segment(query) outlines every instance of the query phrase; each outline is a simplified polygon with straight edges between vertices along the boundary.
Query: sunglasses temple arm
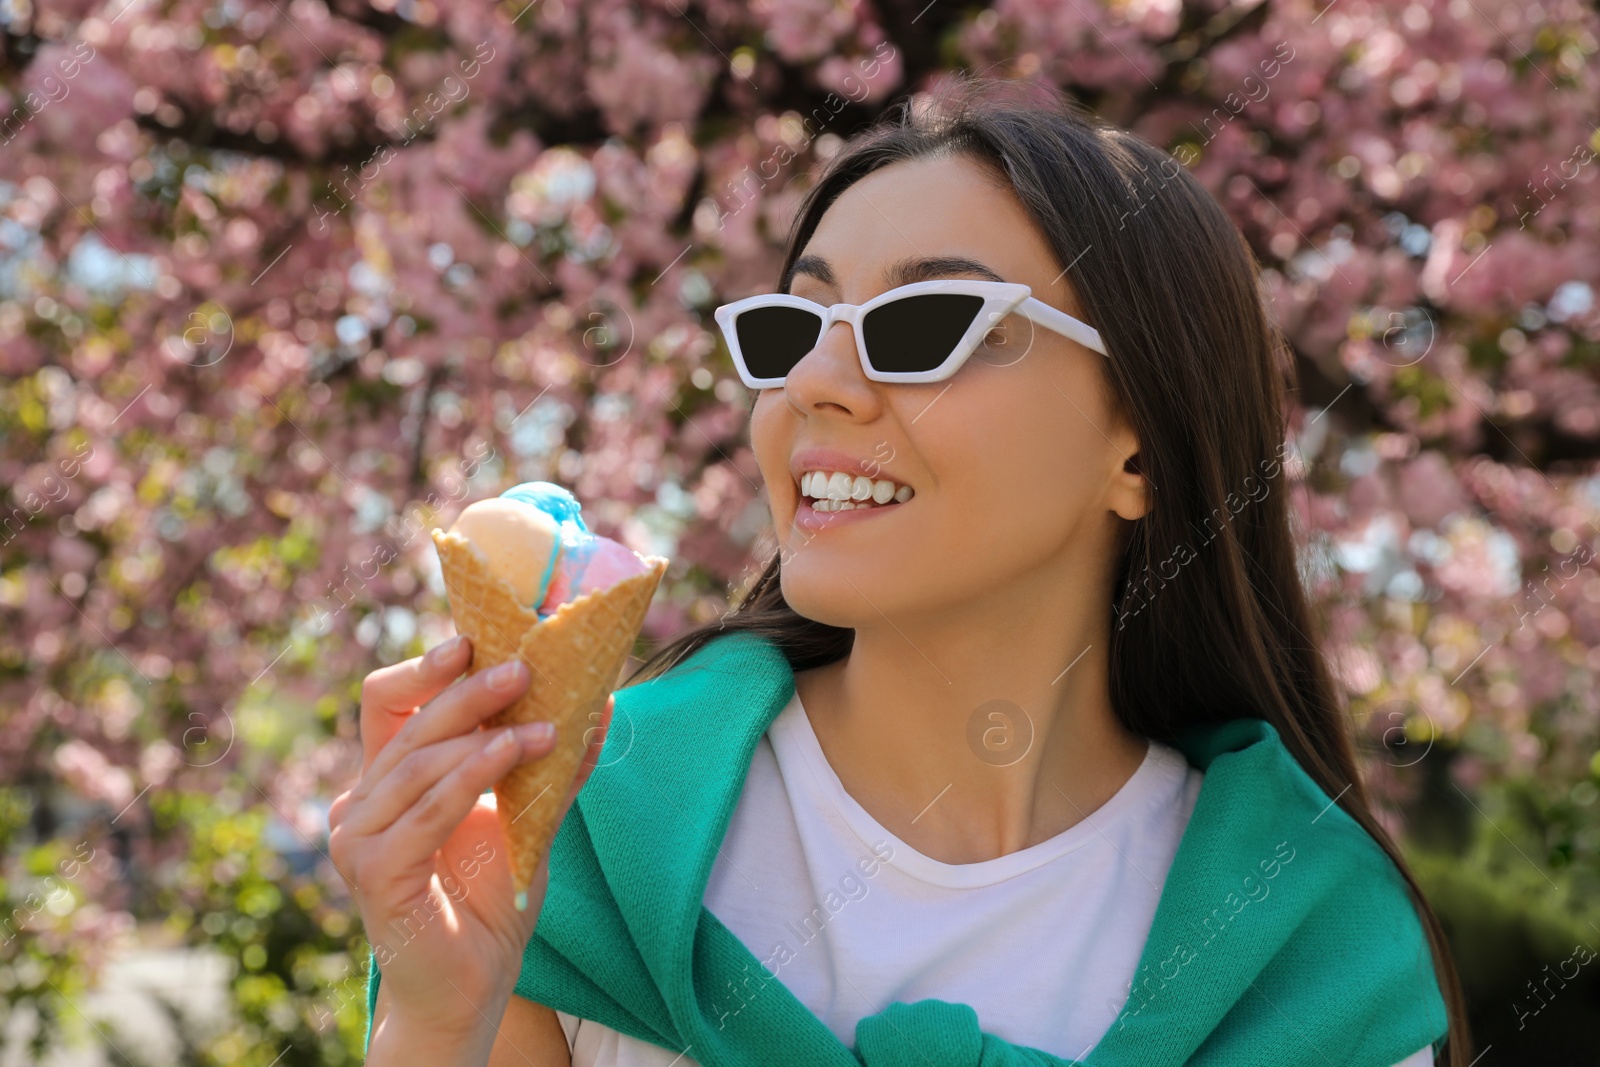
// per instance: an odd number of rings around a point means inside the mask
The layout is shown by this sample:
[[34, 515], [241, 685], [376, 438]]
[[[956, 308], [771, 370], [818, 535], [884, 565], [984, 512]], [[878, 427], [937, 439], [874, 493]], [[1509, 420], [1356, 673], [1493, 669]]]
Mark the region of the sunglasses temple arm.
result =
[[1017, 313], [1070, 339], [1102, 355], [1108, 355], [1098, 331], [1079, 320], [1066, 314], [1036, 298], [1029, 296], [1016, 309]]

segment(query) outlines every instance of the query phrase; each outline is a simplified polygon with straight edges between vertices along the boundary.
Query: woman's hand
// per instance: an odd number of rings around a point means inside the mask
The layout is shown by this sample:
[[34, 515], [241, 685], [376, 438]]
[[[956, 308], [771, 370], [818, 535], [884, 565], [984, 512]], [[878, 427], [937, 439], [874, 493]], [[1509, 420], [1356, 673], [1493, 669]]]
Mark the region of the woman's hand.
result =
[[[544, 899], [548, 880], [548, 854], [541, 861], [524, 910], [516, 911], [507, 851], [491, 795], [481, 795], [514, 766], [544, 757], [554, 748], [537, 723], [485, 731], [480, 724], [519, 698], [529, 686], [529, 667], [516, 660], [450, 685], [470, 665], [470, 642], [457, 636], [418, 658], [372, 672], [364, 680], [361, 707], [364, 772], [355, 787], [338, 797], [330, 811], [330, 856], [356, 900], [383, 977], [368, 1063], [397, 1063], [428, 1055], [430, 1062], [486, 1062]], [[610, 698], [558, 818], [564, 816], [595, 763], [614, 702]]]

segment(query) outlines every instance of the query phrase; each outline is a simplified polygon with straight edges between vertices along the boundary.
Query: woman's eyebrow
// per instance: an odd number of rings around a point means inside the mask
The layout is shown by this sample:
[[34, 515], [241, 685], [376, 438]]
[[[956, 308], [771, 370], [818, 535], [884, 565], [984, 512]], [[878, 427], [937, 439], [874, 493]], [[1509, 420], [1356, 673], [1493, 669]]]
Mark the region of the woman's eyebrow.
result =
[[[977, 275], [988, 280], [999, 282], [1006, 281], [998, 272], [978, 261], [966, 257], [956, 256], [921, 257], [914, 256], [892, 263], [884, 272], [885, 278], [891, 288], [931, 279], [956, 275]], [[796, 258], [783, 282], [782, 291], [788, 292], [795, 276], [805, 273], [825, 285], [837, 286], [836, 279], [828, 262], [820, 256], [808, 254]]]
[[886, 269], [885, 276], [892, 288], [917, 282], [955, 275], [975, 274], [990, 281], [1001, 282], [1006, 281], [999, 273], [979, 261], [959, 256], [938, 257], [910, 257], [897, 262]]
[[830, 266], [826, 260], [818, 256], [807, 254], [798, 257], [790, 267], [780, 285], [780, 291], [786, 293], [791, 291], [794, 278], [800, 274], [809, 275], [823, 284], [836, 287], [837, 283]]

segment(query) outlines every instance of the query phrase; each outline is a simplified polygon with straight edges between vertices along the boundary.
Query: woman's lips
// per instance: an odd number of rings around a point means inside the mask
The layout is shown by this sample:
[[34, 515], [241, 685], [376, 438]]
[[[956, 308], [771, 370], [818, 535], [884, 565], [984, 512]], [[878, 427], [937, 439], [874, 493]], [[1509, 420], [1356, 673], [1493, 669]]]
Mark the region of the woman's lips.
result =
[[862, 521], [873, 516], [898, 510], [910, 501], [891, 503], [843, 511], [819, 512], [812, 507], [809, 499], [803, 497], [799, 499], [793, 525], [804, 530], [821, 530], [844, 524]]

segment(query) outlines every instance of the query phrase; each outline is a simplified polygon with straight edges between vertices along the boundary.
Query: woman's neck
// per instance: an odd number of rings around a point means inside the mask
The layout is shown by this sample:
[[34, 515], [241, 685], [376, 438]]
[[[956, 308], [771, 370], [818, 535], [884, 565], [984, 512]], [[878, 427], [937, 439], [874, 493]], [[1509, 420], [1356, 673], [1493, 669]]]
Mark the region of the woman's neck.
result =
[[1064, 618], [1059, 611], [1039, 620], [1013, 620], [1013, 626], [941, 634], [929, 627], [858, 627], [850, 656], [839, 662], [796, 674], [796, 688], [823, 752], [848, 793], [883, 826], [917, 851], [943, 863], [964, 864], [993, 859], [1046, 841], [1089, 817], [1118, 791], [1143, 762], [1148, 743], [1125, 729], [1111, 711], [1107, 674], [1107, 621]]

